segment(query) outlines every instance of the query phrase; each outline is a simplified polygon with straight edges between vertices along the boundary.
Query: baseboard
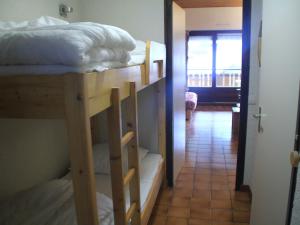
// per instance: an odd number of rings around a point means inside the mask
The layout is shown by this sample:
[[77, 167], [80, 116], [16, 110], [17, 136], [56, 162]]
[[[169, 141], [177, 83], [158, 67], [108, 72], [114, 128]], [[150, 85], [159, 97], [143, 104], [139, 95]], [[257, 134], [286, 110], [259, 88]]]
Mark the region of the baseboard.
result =
[[242, 192], [248, 192], [250, 196], [251, 201], [252, 199], [252, 193], [251, 189], [249, 185], [241, 185], [240, 190]]
[[200, 106], [234, 106], [238, 103], [236, 102], [198, 102], [197, 104]]

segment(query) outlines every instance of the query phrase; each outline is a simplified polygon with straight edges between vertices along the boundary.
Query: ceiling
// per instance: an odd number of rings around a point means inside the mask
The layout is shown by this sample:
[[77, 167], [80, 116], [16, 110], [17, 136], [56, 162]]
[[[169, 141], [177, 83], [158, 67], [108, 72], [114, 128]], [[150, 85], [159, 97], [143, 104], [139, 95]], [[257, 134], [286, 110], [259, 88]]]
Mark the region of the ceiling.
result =
[[174, 0], [175, 2], [183, 8], [198, 8], [215, 7], [241, 7], [243, 4], [243, 0]]

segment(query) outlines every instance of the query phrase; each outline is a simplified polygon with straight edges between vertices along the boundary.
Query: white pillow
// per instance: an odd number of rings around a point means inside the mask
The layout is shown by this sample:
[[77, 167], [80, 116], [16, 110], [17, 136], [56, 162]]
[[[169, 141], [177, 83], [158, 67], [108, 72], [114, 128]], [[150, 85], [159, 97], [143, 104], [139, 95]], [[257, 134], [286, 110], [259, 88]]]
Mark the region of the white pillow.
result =
[[[93, 151], [94, 169], [95, 173], [100, 174], [110, 174], [110, 162], [109, 147], [107, 143], [103, 144], [98, 144], [93, 146]], [[144, 159], [149, 151], [150, 150], [144, 149], [146, 148], [139, 147], [139, 160], [140, 164], [143, 158]], [[127, 149], [125, 151], [124, 149], [124, 154], [123, 161], [124, 159], [123, 170], [127, 172], [128, 164]]]

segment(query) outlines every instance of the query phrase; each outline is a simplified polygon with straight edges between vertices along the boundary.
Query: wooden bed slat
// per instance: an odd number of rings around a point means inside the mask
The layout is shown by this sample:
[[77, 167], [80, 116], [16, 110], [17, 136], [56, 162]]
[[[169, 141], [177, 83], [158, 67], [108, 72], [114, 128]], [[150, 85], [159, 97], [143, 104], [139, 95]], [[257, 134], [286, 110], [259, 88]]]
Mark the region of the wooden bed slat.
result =
[[130, 131], [128, 132], [122, 137], [121, 144], [122, 147], [125, 147], [129, 142], [130, 141], [134, 138], [135, 134], [133, 131]]
[[133, 216], [137, 208], [137, 204], [135, 202], [133, 203], [132, 203], [126, 215], [126, 222], [128, 225], [128, 223]]
[[124, 176], [124, 180], [123, 183], [124, 181], [124, 186], [128, 184], [132, 179], [134, 176], [136, 172], [135, 168], [133, 168], [129, 169], [129, 170], [125, 177]]

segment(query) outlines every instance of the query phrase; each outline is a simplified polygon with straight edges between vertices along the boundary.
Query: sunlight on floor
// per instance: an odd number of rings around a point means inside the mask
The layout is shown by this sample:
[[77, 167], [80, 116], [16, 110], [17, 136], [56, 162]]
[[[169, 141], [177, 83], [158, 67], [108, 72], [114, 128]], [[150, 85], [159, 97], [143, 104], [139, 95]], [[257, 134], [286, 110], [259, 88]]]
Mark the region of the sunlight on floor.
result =
[[246, 192], [234, 192], [235, 184], [237, 153], [237, 139], [231, 135], [231, 111], [226, 108], [219, 108], [201, 107], [193, 116], [191, 122], [187, 123], [187, 144], [185, 164], [178, 177], [174, 188], [164, 188], [159, 195], [151, 219], [150, 224], [155, 225], [247, 225], [249, 222], [251, 201], [250, 203], [250, 195]]

